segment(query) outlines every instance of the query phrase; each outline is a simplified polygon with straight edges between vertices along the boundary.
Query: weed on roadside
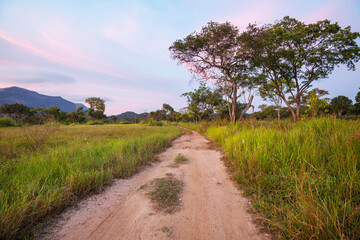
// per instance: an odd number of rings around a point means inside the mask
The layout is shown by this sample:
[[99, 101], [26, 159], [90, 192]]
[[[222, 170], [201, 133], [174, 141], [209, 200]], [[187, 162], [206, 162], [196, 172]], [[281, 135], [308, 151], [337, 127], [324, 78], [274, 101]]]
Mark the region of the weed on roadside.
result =
[[183, 155], [180, 152], [176, 157], [174, 163], [169, 165], [169, 167], [176, 168], [180, 166], [181, 164], [185, 164], [188, 163], [188, 159]]
[[164, 233], [166, 233], [167, 237], [172, 237], [173, 235], [173, 227], [164, 226], [159, 229], [160, 230]]
[[158, 210], [163, 211], [167, 213], [172, 213], [179, 207], [181, 203], [180, 196], [183, 189], [183, 182], [171, 176], [164, 178], [158, 178], [151, 181], [147, 186], [151, 187], [147, 195], [150, 199], [154, 205], [154, 208]]

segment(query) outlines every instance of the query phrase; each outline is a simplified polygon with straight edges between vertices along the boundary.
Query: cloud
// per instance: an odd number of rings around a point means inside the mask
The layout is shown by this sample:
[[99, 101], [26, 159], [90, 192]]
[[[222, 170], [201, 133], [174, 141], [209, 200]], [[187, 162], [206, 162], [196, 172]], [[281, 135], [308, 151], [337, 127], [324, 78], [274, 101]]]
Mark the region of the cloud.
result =
[[27, 84], [45, 84], [43, 83], [52, 84], [57, 84], [55, 85], [64, 84], [69, 84], [77, 82], [75, 79], [67, 75], [61, 73], [44, 70], [37, 69], [24, 67], [0, 67], [0, 72], [3, 77], [2, 78], [3, 83], [16, 84], [22, 84], [20, 85]]
[[123, 11], [119, 12], [117, 17], [111, 21], [108, 25], [103, 28], [103, 34], [108, 38], [116, 42], [125, 48], [128, 48], [132, 43], [137, 34], [140, 32], [138, 20], [137, 21], [138, 15], [138, 9], [134, 8], [129, 11]]
[[62, 41], [56, 40], [50, 40], [50, 37], [44, 33], [42, 34], [47, 37], [45, 37], [46, 41], [39, 46], [25, 39], [11, 36], [0, 29], [0, 38], [6, 43], [10, 44], [20, 50], [23, 50], [33, 55], [49, 61], [63, 65], [69, 67], [77, 69], [101, 74], [115, 77], [125, 79], [129, 81], [136, 81], [131, 78], [127, 76], [117, 68], [111, 64], [103, 62], [92, 57], [90, 57], [71, 47], [65, 44], [59, 43]]

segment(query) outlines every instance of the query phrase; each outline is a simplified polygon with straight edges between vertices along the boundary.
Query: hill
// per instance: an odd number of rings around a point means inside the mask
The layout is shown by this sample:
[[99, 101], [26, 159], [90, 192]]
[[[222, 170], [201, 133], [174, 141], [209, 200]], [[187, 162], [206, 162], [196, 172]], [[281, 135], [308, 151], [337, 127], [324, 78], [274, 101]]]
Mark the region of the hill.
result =
[[0, 89], [0, 106], [4, 104], [13, 104], [17, 103], [22, 104], [29, 107], [38, 108], [36, 107], [44, 108], [48, 108], [56, 106], [65, 112], [71, 112], [75, 111], [78, 106], [84, 106], [84, 110], [87, 110], [87, 107], [82, 104], [70, 102], [71, 101], [66, 100], [59, 96], [50, 96], [44, 95], [37, 93], [37, 92], [14, 86], [15, 87], [3, 88]]
[[145, 117], [149, 114], [148, 113], [144, 113], [138, 114], [134, 112], [128, 111], [123, 113], [122, 113], [118, 115], [116, 115], [116, 117], [118, 120], [125, 119], [136, 118], [134, 117], [143, 118], [147, 118]]

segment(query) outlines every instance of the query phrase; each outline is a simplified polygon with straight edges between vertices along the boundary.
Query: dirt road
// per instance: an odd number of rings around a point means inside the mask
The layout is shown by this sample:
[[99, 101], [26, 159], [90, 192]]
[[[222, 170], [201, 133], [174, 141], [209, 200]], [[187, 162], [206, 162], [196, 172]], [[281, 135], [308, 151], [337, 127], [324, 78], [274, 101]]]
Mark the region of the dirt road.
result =
[[[206, 240], [217, 239], [265, 239], [265, 236], [260, 234], [251, 221], [251, 216], [246, 212], [247, 200], [242, 197], [230, 179], [221, 160], [221, 153], [209, 147], [209, 141], [195, 131], [179, 138], [173, 142], [173, 146], [158, 156], [160, 161], [154, 164], [127, 180], [118, 180], [101, 194], [93, 196], [81, 202], [76, 209], [71, 209], [62, 215], [61, 219], [46, 237], [48, 239], [132, 239], [202, 239]], [[166, 173], [171, 173], [177, 178], [184, 182], [184, 190], [181, 197], [182, 204], [179, 210], [171, 214], [155, 211], [151, 203], [143, 191], [139, 190], [140, 186], [156, 178], [165, 177]], [[190, 161], [176, 168], [169, 167], [180, 152]]]

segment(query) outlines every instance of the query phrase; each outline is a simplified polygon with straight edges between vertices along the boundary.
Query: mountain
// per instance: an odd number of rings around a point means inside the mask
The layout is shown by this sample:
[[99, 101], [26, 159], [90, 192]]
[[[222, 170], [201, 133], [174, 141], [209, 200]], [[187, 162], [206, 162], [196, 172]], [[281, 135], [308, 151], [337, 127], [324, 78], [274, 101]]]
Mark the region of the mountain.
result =
[[75, 111], [78, 106], [84, 104], [76, 104], [67, 100], [66, 100], [59, 96], [49, 96], [40, 94], [34, 91], [32, 91], [22, 88], [17, 87], [13, 87], [5, 88], [0, 88], [0, 106], [4, 104], [13, 104], [17, 103], [22, 104], [29, 107], [38, 108], [36, 107], [44, 108], [48, 108], [56, 106], [65, 112], [71, 112]]
[[126, 112], [125, 112], [115, 116], [118, 120], [125, 119], [136, 118], [134, 117], [143, 118], [147, 118], [145, 117], [149, 114], [148, 113], [144, 113], [138, 114], [134, 112], [128, 111]]

